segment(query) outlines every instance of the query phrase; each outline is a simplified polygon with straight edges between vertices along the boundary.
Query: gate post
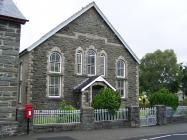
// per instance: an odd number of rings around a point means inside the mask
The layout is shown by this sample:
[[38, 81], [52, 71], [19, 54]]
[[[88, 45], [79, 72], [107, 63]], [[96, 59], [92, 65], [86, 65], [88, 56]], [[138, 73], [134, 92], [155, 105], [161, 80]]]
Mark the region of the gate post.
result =
[[139, 116], [140, 112], [140, 108], [137, 106], [131, 106], [129, 107], [128, 108], [128, 119], [130, 122], [130, 127], [140, 127], [140, 114]]
[[166, 106], [164, 105], [155, 105], [157, 112], [156, 111], [157, 121], [157, 125], [165, 125], [167, 123], [166, 112]]
[[81, 111], [81, 128], [84, 130], [89, 130], [94, 129], [94, 109], [91, 107], [85, 107], [87, 108], [82, 108]]

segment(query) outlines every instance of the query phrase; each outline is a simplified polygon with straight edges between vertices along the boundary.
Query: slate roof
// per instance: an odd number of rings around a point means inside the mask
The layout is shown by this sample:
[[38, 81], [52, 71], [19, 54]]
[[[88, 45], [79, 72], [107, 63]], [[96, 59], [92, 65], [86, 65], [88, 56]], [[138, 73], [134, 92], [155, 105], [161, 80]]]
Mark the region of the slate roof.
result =
[[15, 4], [12, 0], [0, 0], [0, 18], [1, 18], [14, 21], [16, 22], [16, 21], [21, 23], [23, 24], [27, 21], [28, 21], [19, 10]]
[[80, 92], [81, 90], [82, 89], [86, 86], [100, 76], [93, 76], [91, 77], [86, 79], [81, 83], [74, 88], [75, 93], [76, 92]]
[[114, 90], [116, 90], [113, 86], [112, 88], [112, 84], [111, 86], [102, 76], [93, 76], [91, 77], [90, 77], [86, 79], [78, 85], [75, 87], [74, 88], [74, 92], [79, 92], [83, 91], [93, 84], [93, 83], [98, 82], [103, 82], [104, 83]]

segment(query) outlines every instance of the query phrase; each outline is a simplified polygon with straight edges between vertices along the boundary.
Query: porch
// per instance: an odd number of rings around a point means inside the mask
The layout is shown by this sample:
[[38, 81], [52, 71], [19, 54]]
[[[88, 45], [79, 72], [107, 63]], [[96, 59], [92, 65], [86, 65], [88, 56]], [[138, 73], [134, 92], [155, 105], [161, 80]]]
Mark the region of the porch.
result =
[[94, 76], [89, 78], [88, 78], [81, 83], [75, 87], [74, 88], [74, 93], [77, 94], [81, 94], [80, 99], [81, 104], [80, 108], [92, 107], [91, 106], [91, 104], [93, 99], [97, 94], [99, 92], [104, 88], [110, 88], [114, 90], [115, 91], [117, 90], [107, 81], [101, 76]]

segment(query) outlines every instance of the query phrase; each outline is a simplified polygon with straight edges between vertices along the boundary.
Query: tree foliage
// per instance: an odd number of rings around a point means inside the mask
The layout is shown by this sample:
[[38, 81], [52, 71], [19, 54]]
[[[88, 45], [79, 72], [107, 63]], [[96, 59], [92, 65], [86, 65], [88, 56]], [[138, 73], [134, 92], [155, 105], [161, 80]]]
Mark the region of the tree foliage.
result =
[[165, 88], [161, 89], [158, 91], [152, 94], [150, 95], [152, 96], [149, 96], [150, 105], [152, 106], [155, 105], [164, 105], [172, 107], [174, 109], [176, 109], [177, 108], [179, 104], [178, 100], [178, 96], [170, 92], [166, 89]]
[[158, 50], [153, 53], [149, 53], [144, 56], [141, 61], [140, 70], [140, 93], [142, 92], [146, 92], [146, 93], [150, 92], [154, 92], [160, 90], [158, 89], [164, 88], [169, 89], [169, 91], [173, 92], [177, 92], [179, 88], [179, 79], [178, 75], [179, 71], [179, 65], [177, 64], [177, 60], [176, 55], [173, 50], [166, 50], [164, 51]]
[[92, 107], [96, 109], [107, 109], [111, 112], [113, 113], [114, 112], [118, 110], [121, 104], [121, 98], [118, 92], [114, 91], [113, 90], [109, 88], [106, 88], [102, 90], [93, 98], [92, 105]]
[[185, 65], [181, 64], [181, 89], [183, 93], [183, 94], [187, 96], [187, 65]]

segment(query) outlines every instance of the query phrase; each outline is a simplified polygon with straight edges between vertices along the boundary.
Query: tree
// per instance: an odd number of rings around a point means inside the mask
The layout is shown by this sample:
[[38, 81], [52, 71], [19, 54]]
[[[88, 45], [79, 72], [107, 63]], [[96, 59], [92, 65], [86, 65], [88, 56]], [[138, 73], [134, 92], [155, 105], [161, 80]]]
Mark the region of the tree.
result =
[[140, 93], [143, 92], [147, 92], [145, 93], [152, 92], [150, 93], [157, 91], [162, 88], [165, 88], [174, 93], [178, 91], [179, 87], [180, 80], [178, 74], [179, 76], [179, 65], [177, 64], [177, 60], [176, 55], [173, 50], [166, 50], [164, 51], [158, 50], [153, 53], [149, 53], [144, 56], [141, 61], [140, 70]]
[[182, 63], [180, 69], [181, 67], [181, 90], [183, 93], [183, 101], [184, 99], [184, 95], [186, 95], [187, 97], [187, 65], [184, 65]]

